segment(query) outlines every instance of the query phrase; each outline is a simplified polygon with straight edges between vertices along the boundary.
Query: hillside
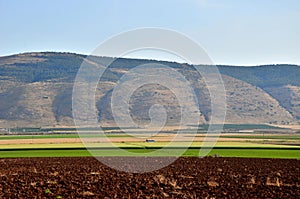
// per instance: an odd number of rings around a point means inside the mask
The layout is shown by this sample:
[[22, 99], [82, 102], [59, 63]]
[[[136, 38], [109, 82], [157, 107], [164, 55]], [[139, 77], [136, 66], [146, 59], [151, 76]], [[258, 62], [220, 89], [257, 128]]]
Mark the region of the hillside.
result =
[[[68, 125], [73, 126], [72, 113], [72, 91], [74, 79], [79, 68], [86, 56], [72, 53], [60, 53], [42, 52], [40, 53], [29, 53], [0, 57], [0, 127], [25, 126], [61, 126]], [[279, 124], [298, 123], [300, 118], [300, 67], [295, 65], [265, 65], [252, 67], [232, 66], [218, 66], [224, 82], [227, 98], [227, 110], [226, 123], [266, 123]], [[189, 74], [190, 81], [194, 82], [200, 107], [201, 116], [200, 121], [204, 123], [210, 119], [210, 102], [208, 92], [204, 80], [193, 75], [195, 71], [192, 66], [173, 62], [121, 58], [112, 63], [102, 78], [96, 93], [97, 106], [99, 121], [103, 124], [114, 125], [109, 104], [112, 90], [121, 76], [125, 74], [129, 69], [142, 64], [151, 63], [159, 63], [167, 65], [182, 73]], [[178, 102], [170, 91], [160, 85], [149, 85], [140, 88], [135, 92], [130, 101], [131, 113], [133, 120], [138, 123], [147, 124], [150, 120], [148, 113], [150, 106], [159, 103], [165, 105], [168, 115], [167, 124], [171, 125], [178, 122], [180, 110]], [[100, 62], [105, 65], [111, 59], [106, 57], [94, 57], [87, 63], [92, 67]]]

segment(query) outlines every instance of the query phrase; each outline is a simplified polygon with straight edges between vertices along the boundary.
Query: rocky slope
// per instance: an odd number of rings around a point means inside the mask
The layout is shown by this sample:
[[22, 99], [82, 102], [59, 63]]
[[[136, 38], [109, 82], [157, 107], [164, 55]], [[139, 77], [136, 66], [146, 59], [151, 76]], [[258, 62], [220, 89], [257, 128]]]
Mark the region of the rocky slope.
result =
[[[87, 56], [69, 53], [28, 53], [4, 57], [0, 57], [0, 127], [31, 126], [73, 126], [72, 113], [72, 91], [75, 76], [82, 62]], [[218, 66], [223, 78], [227, 100], [227, 110], [226, 123], [265, 123], [280, 124], [297, 123], [300, 118], [300, 82], [297, 77], [300, 73], [300, 66], [288, 65], [270, 65], [255, 67]], [[157, 63], [167, 65], [184, 74], [188, 74], [188, 78], [193, 84], [196, 91], [197, 99], [200, 103], [199, 110], [201, 114], [199, 120], [204, 123], [210, 120], [210, 102], [209, 93], [203, 79], [196, 75], [192, 66], [185, 64], [133, 59], [117, 59], [105, 73], [98, 86], [96, 93], [96, 105], [100, 123], [114, 125], [110, 107], [111, 94], [118, 80], [132, 68], [142, 64]], [[175, 95], [165, 87], [158, 85], [146, 85], [136, 90], [130, 99], [130, 113], [134, 121], [141, 124], [146, 124], [150, 122], [149, 110], [152, 105], [159, 104], [164, 106], [168, 115], [167, 124], [172, 125], [178, 123], [180, 114], [180, 107]], [[86, 63], [95, 68], [99, 62], [104, 63], [111, 59], [95, 57]]]

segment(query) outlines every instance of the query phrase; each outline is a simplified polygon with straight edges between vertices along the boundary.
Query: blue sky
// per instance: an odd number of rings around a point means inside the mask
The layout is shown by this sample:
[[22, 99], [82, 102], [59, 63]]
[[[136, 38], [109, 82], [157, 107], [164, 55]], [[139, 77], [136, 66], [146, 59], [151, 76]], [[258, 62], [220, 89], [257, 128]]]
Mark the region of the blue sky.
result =
[[[296, 0], [175, 0], [96, 0], [92, 1], [60, 0], [14, 0], [0, 0], [0, 56], [33, 51], [63, 51], [89, 54], [101, 43], [112, 36], [128, 30], [145, 27], [157, 27], [171, 29], [184, 34], [202, 45], [214, 62], [218, 64], [251, 65], [274, 63], [283, 63], [300, 64], [300, 1]], [[165, 53], [158, 59], [170, 59]], [[156, 58], [149, 54], [145, 53], [143, 57]]]

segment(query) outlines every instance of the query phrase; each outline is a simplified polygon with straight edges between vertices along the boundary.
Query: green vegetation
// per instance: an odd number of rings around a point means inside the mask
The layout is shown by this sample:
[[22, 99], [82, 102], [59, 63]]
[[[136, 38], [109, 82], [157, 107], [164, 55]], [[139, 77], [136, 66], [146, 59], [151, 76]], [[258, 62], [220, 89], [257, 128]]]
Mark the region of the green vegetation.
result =
[[65, 150], [28, 150], [10, 151], [0, 151], [0, 157], [3, 158], [8, 158], [27, 157], [72, 157], [91, 156], [91, 155], [88, 151], [84, 149], [74, 150], [67, 150], [63, 149]]
[[[214, 144], [214, 147], [232, 147], [249, 148], [253, 147], [272, 148], [279, 148], [277, 147], [286, 148], [299, 148], [300, 150], [300, 146], [279, 145], [277, 144], [268, 144], [261, 142], [256, 142], [238, 141], [218, 141], [217, 143], [211, 143], [212, 146]], [[155, 142], [151, 143], [141, 142], [125, 142], [123, 143], [115, 143], [116, 145], [121, 147], [125, 146], [126, 147], [133, 146], [142, 148], [153, 147], [162, 147], [166, 146], [169, 142]], [[179, 142], [173, 143], [172, 142], [173, 146], [180, 147], [184, 147], [190, 145], [190, 147], [201, 147], [203, 143], [200, 140], [199, 142], [195, 141], [194, 142], [190, 144], [189, 142]]]
[[221, 137], [226, 138], [235, 138], [252, 139], [289, 139], [298, 140], [300, 139], [300, 135], [285, 135], [287, 136], [283, 135], [252, 135], [254, 136], [250, 135], [226, 135]]
[[[79, 131], [84, 131], [88, 132], [99, 131], [99, 128], [83, 128], [65, 127], [66, 128], [60, 127], [47, 128], [27, 127], [15, 127], [13, 128], [9, 128], [11, 132], [14, 132], [19, 134], [34, 133], [43, 133], [60, 132], [77, 133], [77, 129]], [[120, 128], [118, 127], [103, 127], [101, 128], [103, 131], [112, 130], [120, 130]], [[126, 129], [126, 127], [122, 127], [122, 129]]]
[[41, 139], [58, 138], [78, 138], [80, 137], [76, 134], [52, 134], [50, 135], [8, 135], [0, 136], [0, 140], [8, 140], [25, 139]]
[[[300, 150], [287, 149], [283, 150], [277, 149], [250, 149], [244, 148], [246, 149], [214, 149], [210, 151], [208, 155], [211, 156], [217, 154], [222, 157], [242, 157], [263, 158], [300, 158]], [[27, 150], [5, 151], [0, 151], [0, 157], [3, 158], [30, 157], [72, 157], [91, 156], [90, 152], [85, 149], [73, 149], [71, 150]], [[154, 151], [154, 149], [126, 149], [130, 152], [135, 153], [136, 156], [141, 155], [143, 156], [150, 152]], [[99, 154], [107, 156], [119, 156], [120, 152], [113, 149], [103, 151]], [[192, 156], [197, 157], [199, 153], [199, 149], [188, 149], [182, 156]], [[167, 156], [172, 156], [173, 152], [172, 153], [173, 149], [165, 150], [164, 153], [169, 152]], [[97, 151], [93, 151], [92, 150], [93, 154], [97, 154]]]
[[53, 193], [49, 190], [51, 189], [45, 189], [44, 193], [45, 192], [47, 194]]
[[[44, 53], [36, 53], [30, 54], [29, 52], [26, 56], [30, 57], [35, 61], [21, 62], [12, 62], [11, 64], [16, 67], [1, 67], [0, 76], [8, 77], [12, 77], [19, 81], [27, 82], [46, 81], [51, 79], [66, 78], [70, 80], [73, 80], [86, 55], [82, 55], [71, 53], [42, 52]], [[247, 82], [255, 86], [264, 88], [265, 87], [277, 85], [285, 85], [289, 84], [294, 85], [300, 85], [299, 82], [300, 71], [298, 65], [279, 64], [281, 65], [269, 65], [250, 67], [241, 67], [233, 66], [224, 66], [218, 65], [219, 71], [223, 74], [228, 75]], [[173, 62], [155, 61], [119, 58], [111, 64], [111, 68], [120, 68], [129, 69], [136, 66], [148, 63], [157, 63], [166, 64], [173, 68], [181, 68], [186, 65]], [[112, 58], [102, 57], [89, 57], [90, 61], [103, 64], [108, 63], [113, 60]], [[118, 78], [119, 74], [107, 71], [104, 78], [113, 80]], [[18, 59], [20, 55], [13, 55], [9, 57]], [[85, 64], [89, 64], [86, 61]]]
[[[123, 153], [119, 150], [114, 149], [110, 143], [106, 142], [101, 139], [97, 142], [93, 143], [87, 143], [87, 146], [92, 150], [88, 151], [83, 143], [79, 142], [77, 143], [67, 142], [63, 139], [76, 138], [80, 138], [78, 134], [74, 133], [75, 128], [27, 128], [17, 128], [22, 132], [63, 131], [66, 133], [48, 134], [39, 134], [25, 135], [21, 133], [18, 135], [4, 135], [0, 136], [0, 158], [33, 157], [58, 157], [91, 156], [90, 152], [95, 156], [117, 156], [128, 155]], [[223, 157], [242, 157], [265, 158], [300, 158], [299, 134], [273, 134], [249, 134], [232, 133], [221, 135], [221, 139], [215, 144], [213, 149], [207, 154], [212, 156], [216, 154]], [[132, 136], [122, 133], [106, 133], [105, 137], [111, 138], [111, 140], [115, 146], [132, 153], [129, 155], [140, 156], [173, 156], [178, 154], [176, 150], [182, 151], [187, 146], [191, 146], [184, 152], [183, 156], [198, 156], [203, 143], [200, 139], [205, 137], [205, 134], [196, 134], [199, 140], [192, 143], [184, 141], [173, 142], [171, 147], [158, 150], [170, 143], [167, 141], [157, 141], [160, 139], [165, 140], [172, 132], [169, 132], [152, 137], [157, 142], [145, 142], [143, 138], [139, 140], [131, 139]], [[228, 129], [268, 129], [273, 127], [266, 125], [246, 125], [224, 125]], [[100, 135], [91, 129], [80, 129], [84, 132], [91, 132], [85, 134], [85, 138], [101, 138]], [[39, 144], [40, 140], [35, 143], [35, 139], [53, 139]], [[193, 135], [183, 134], [183, 139]], [[21, 139], [28, 139], [19, 142], [10, 141]], [[113, 127], [106, 130], [117, 130]], [[210, 135], [213, 142], [214, 135]], [[156, 154], [150, 153], [157, 150]], [[142, 132], [135, 131], [140, 135]], [[94, 139], [88, 139], [94, 142]], [[205, 125], [200, 128], [204, 129]]]
[[[241, 130], [247, 130], [268, 129], [282, 129], [282, 128], [265, 124], [225, 124], [222, 126], [224, 130], [236, 130], [234, 131]], [[207, 130], [209, 126], [207, 125], [201, 125], [200, 124], [199, 129], [202, 129]], [[218, 126], [216, 123], [214, 126]]]
[[[263, 149], [242, 149], [244, 150], [238, 149], [214, 149], [210, 152], [210, 156], [211, 155], [217, 154], [223, 157], [242, 157], [261, 158], [300, 158], [300, 151], [298, 150], [281, 150], [275, 149], [277, 150]], [[191, 150], [187, 152], [189, 153], [193, 154], [193, 151]]]
[[[5, 76], [12, 77], [16, 78], [16, 80], [25, 82], [29, 82], [44, 81], [55, 78], [61, 78], [72, 77], [74, 78], [85, 56], [68, 53], [41, 53], [32, 57], [36, 58], [41, 60], [37, 61], [14, 63], [15, 67], [7, 67], [3, 68], [0, 72], [0, 76]], [[12, 55], [16, 57], [18, 55]]]
[[265, 87], [276, 86], [291, 84], [291, 85], [300, 86], [299, 77], [300, 73], [299, 66], [295, 65], [281, 64], [276, 65], [267, 65], [251, 67], [239, 67], [238, 66], [239, 70], [237, 70], [237, 66], [218, 66], [219, 71], [223, 74], [234, 77], [247, 82], [253, 85], [263, 88]]
[[123, 134], [107, 134], [103, 135], [99, 134], [83, 134], [79, 136], [78, 134], [50, 134], [46, 135], [4, 135], [0, 136], [0, 140], [6, 140], [25, 139], [45, 139], [64, 138], [80, 138], [80, 137], [85, 138], [89, 138], [106, 137], [110, 138], [117, 137], [130, 137], [129, 135]]

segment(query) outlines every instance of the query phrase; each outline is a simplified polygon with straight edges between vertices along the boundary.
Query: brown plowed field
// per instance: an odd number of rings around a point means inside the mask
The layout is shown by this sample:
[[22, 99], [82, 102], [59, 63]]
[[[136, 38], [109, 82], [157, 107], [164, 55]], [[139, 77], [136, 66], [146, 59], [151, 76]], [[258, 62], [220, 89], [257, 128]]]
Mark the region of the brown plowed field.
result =
[[[132, 174], [114, 170], [104, 165], [92, 157], [85, 157], [81, 158], [34, 158], [0, 159], [0, 198], [118, 198], [300, 198], [300, 160], [268, 159], [230, 158], [212, 158], [214, 157], [200, 158], [182, 157], [169, 166], [155, 172], [140, 174]], [[154, 162], [160, 161], [160, 157], [152, 157]], [[118, 158], [120, 164], [122, 164], [122, 158]]]

